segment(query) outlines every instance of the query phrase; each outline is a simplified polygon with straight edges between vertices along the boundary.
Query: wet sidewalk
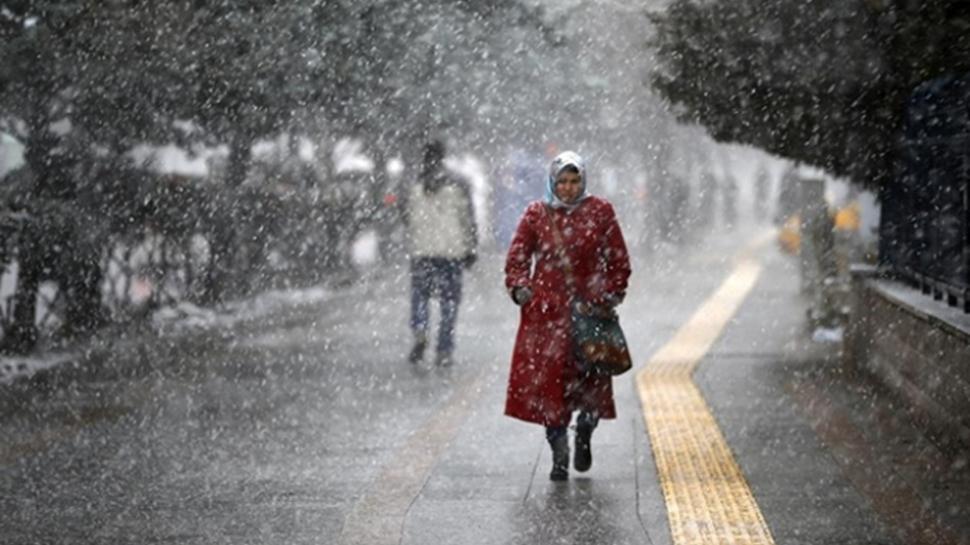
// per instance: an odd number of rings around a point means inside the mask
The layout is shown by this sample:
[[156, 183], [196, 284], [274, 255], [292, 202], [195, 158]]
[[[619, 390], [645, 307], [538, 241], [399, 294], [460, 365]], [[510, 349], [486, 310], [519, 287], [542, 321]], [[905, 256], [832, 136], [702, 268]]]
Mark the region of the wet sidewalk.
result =
[[[462, 393], [458, 410], [449, 402], [408, 444], [401, 457], [390, 462], [358, 507], [372, 502], [381, 508], [372, 514], [385, 522], [379, 525], [356, 509], [342, 530], [345, 543], [703, 543], [872, 543], [968, 543], [966, 510], [970, 480], [958, 454], [937, 452], [903, 414], [886, 414], [894, 401], [865, 378], [842, 374], [839, 347], [811, 342], [794, 263], [763, 241], [749, 257], [761, 268], [752, 290], [739, 297], [739, 307], [697, 363], [693, 376], [760, 515], [762, 529], [750, 528], [750, 514], [738, 513], [738, 498], [711, 482], [676, 483], [666, 497], [661, 482], [666, 468], [660, 468], [641, 412], [649, 399], [638, 391], [634, 373], [616, 380], [620, 419], [602, 423], [594, 437], [595, 467], [586, 474], [572, 473], [569, 483], [549, 482], [550, 454], [538, 427], [498, 417], [504, 397], [503, 374], [476, 378], [472, 394]], [[650, 289], [634, 291], [621, 313], [644, 372], [656, 354], [730, 274], [744, 252], [738, 245], [727, 259], [723, 240], [717, 252], [700, 252], [669, 271], [654, 270]], [[429, 443], [424, 433], [451, 436], [448, 446], [439, 445], [434, 461], [412, 472], [406, 471], [414, 446]], [[390, 498], [405, 481], [412, 481], [394, 514], [389, 505], [370, 498]], [[443, 424], [453, 410], [462, 411], [461, 424]], [[694, 496], [677, 504], [677, 493]], [[855, 427], [837, 418], [856, 418]], [[882, 434], [862, 433], [881, 426]], [[680, 447], [677, 456], [690, 456]]]
[[[691, 536], [722, 544], [743, 531], [779, 543], [967, 543], [967, 467], [958, 454], [941, 452], [891, 408], [892, 401], [862, 378], [841, 375], [836, 346], [810, 343], [794, 265], [769, 242], [745, 253], [756, 232], [711, 241], [683, 255], [644, 257], [636, 268], [621, 316], [640, 370], [693, 323], [709, 329], [711, 321], [695, 314], [720, 291], [745, 257], [758, 266], [749, 291], [735, 293], [737, 304], [695, 363], [692, 380], [711, 415], [700, 448], [722, 442], [741, 479], [725, 496], [712, 481], [684, 482], [673, 463], [659, 462], [634, 372], [615, 379], [619, 419], [602, 422], [593, 439], [594, 467], [562, 484], [548, 481], [551, 459], [541, 428], [502, 416], [505, 382], [518, 313], [501, 287], [500, 259], [483, 259], [469, 279], [459, 324], [457, 364], [451, 369], [407, 365], [407, 270], [381, 272], [322, 302], [227, 335], [221, 332], [180, 344], [150, 344], [91, 363], [126, 373], [87, 373], [83, 381], [24, 401], [0, 420], [0, 433], [7, 439], [0, 449], [0, 537], [4, 543], [70, 542], [87, 543], [404, 543], [408, 544], [685, 543]], [[657, 413], [669, 434], [683, 412], [669, 408]], [[733, 528], [703, 519], [705, 509], [739, 525]], [[746, 488], [756, 508], [738, 507]], [[756, 510], [764, 528], [749, 528]], [[690, 452], [675, 452], [690, 466]]]
[[[451, 435], [434, 462], [413, 473], [405, 470], [413, 458], [406, 447], [401, 457], [391, 460], [362, 503], [379, 505], [368, 518], [356, 510], [342, 536], [344, 543], [648, 543], [687, 543], [705, 536], [713, 543], [725, 543], [746, 521], [737, 521], [735, 527], [705, 527], [704, 510], [723, 512], [735, 498], [718, 497], [712, 483], [689, 483], [703, 504], [679, 516], [688, 529], [674, 541], [658, 468], [644, 422], [634, 373], [616, 379], [619, 419], [602, 423], [594, 436], [594, 468], [586, 474], [572, 473], [569, 483], [549, 482], [550, 455], [539, 427], [501, 418], [505, 379], [499, 364], [476, 383], [474, 396], [459, 397], [473, 407], [458, 426], [441, 429], [453, 408], [449, 403], [409, 443], [428, 444], [423, 432]], [[807, 335], [793, 269], [771, 246], [762, 245], [755, 258], [765, 266], [760, 279], [699, 365], [695, 378], [748, 482], [767, 522], [768, 538], [780, 543], [894, 543], [891, 533], [882, 525], [864, 497], [851, 486], [785, 390], [792, 364], [821, 365], [828, 354], [796, 354], [797, 339]], [[733, 246], [730, 258], [721, 252], [702, 252], [668, 270], [653, 270], [649, 289], [633, 290], [621, 313], [634, 351], [642, 365], [674, 335], [731, 271], [741, 247]], [[387, 498], [403, 488], [408, 493], [392, 506], [369, 498]], [[366, 532], [380, 527], [380, 536]]]

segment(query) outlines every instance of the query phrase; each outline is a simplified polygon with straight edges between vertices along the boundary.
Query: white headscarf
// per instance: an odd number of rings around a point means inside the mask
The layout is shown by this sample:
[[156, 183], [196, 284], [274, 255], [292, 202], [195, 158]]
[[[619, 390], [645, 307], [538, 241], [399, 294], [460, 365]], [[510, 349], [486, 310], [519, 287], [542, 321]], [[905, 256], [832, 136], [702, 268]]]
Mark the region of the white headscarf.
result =
[[[570, 151], [565, 151], [556, 156], [552, 161], [549, 168], [545, 199], [548, 204], [554, 208], [564, 208], [568, 210], [574, 209], [585, 199], [589, 196], [587, 192], [587, 182], [585, 162], [577, 153]], [[568, 167], [573, 167], [578, 170], [581, 182], [581, 191], [579, 197], [572, 203], [566, 203], [562, 201], [556, 196], [555, 189], [556, 180], [559, 174]]]

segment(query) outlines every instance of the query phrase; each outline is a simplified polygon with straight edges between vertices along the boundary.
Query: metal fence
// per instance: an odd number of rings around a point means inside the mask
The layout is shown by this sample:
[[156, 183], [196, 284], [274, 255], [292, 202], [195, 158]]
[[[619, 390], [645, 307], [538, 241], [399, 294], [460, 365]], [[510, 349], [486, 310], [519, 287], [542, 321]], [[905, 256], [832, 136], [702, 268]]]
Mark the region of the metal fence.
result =
[[882, 221], [880, 237], [880, 260], [894, 274], [916, 286], [925, 293], [970, 313], [970, 74], [960, 77], [950, 77], [934, 79], [917, 88], [911, 97], [906, 114], [903, 137], [900, 143], [897, 180], [882, 189]]
[[[342, 194], [321, 196], [297, 191], [238, 190], [230, 207], [211, 206], [221, 201], [215, 190], [199, 181], [175, 178], [154, 181], [144, 201], [148, 203], [136, 222], [126, 222], [97, 239], [96, 255], [101, 273], [100, 296], [106, 320], [122, 323], [148, 316], [161, 307], [176, 307], [184, 303], [207, 304], [205, 293], [213, 266], [212, 243], [217, 224], [232, 233], [232, 253], [223, 282], [234, 287], [223, 292], [226, 299], [247, 296], [263, 290], [308, 285], [351, 277], [351, 243], [362, 230], [369, 228], [395, 229], [395, 220], [360, 193], [369, 180], [346, 175], [336, 181], [348, 186]], [[20, 257], [25, 250], [20, 242], [32, 215], [0, 210], [0, 345], [14, 327], [15, 291], [20, 280]], [[39, 336], [44, 340], [57, 339], [67, 320], [65, 310], [69, 297], [49, 263], [37, 291], [36, 324]]]

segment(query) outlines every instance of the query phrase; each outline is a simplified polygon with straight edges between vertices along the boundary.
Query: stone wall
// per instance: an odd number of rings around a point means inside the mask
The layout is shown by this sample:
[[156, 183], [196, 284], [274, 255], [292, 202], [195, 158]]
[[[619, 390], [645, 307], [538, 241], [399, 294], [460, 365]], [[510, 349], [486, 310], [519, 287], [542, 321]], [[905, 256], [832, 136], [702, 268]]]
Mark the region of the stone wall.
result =
[[902, 283], [878, 278], [872, 268], [853, 268], [853, 291], [851, 315], [846, 338], [845, 358], [848, 369], [871, 373], [898, 396], [909, 416], [925, 427], [930, 437], [943, 447], [963, 450], [970, 449], [970, 316]]

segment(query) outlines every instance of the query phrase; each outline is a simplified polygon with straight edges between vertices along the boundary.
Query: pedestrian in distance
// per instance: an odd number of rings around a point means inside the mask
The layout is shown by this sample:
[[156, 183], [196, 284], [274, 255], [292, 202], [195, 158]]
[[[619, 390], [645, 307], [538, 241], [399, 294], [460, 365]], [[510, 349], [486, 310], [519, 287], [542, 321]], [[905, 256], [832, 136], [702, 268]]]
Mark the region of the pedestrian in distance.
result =
[[520, 322], [512, 357], [505, 409], [505, 415], [543, 426], [552, 451], [553, 464], [550, 479], [558, 481], [567, 480], [570, 454], [567, 429], [576, 411], [574, 468], [582, 473], [592, 465], [591, 436], [600, 419], [612, 419], [616, 416], [611, 376], [583, 372], [574, 358], [571, 333], [571, 312], [574, 304], [588, 310], [610, 310], [624, 300], [631, 268], [624, 238], [612, 206], [607, 200], [588, 194], [586, 169], [583, 159], [574, 152], [564, 152], [553, 160], [549, 168], [544, 200], [529, 203], [521, 218], [507, 254], [505, 283], [513, 301], [520, 306]]
[[470, 190], [465, 181], [450, 174], [444, 167], [445, 147], [441, 141], [433, 140], [424, 145], [423, 158], [418, 183], [412, 186], [407, 197], [406, 220], [410, 254], [411, 290], [410, 326], [415, 340], [408, 358], [413, 365], [423, 361], [429, 339], [430, 302], [434, 295], [438, 298], [440, 309], [440, 319], [436, 344], [436, 365], [444, 368], [453, 364], [454, 334], [462, 291], [462, 272], [473, 265], [477, 258], [477, 230]]
[[768, 196], [770, 189], [770, 176], [764, 164], [759, 167], [755, 178], [754, 193], [754, 214], [758, 222], [765, 222], [768, 209]]

